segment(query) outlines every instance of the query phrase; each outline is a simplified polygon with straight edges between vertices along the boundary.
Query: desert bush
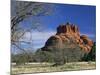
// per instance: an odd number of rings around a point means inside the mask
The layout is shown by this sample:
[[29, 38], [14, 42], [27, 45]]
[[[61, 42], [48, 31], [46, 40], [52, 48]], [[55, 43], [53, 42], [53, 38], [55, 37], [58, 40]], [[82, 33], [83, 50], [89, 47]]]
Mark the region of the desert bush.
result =
[[43, 51], [39, 50], [35, 53], [35, 61], [38, 62], [53, 62], [53, 54], [47, 51]]
[[23, 64], [24, 65], [27, 61], [28, 57], [24, 54], [18, 54], [16, 55], [15, 56], [14, 61], [16, 64], [17, 65], [22, 65]]
[[91, 50], [87, 55], [86, 53], [82, 59], [84, 61], [95, 61], [96, 59], [96, 43], [94, 41], [94, 45], [93, 45]]

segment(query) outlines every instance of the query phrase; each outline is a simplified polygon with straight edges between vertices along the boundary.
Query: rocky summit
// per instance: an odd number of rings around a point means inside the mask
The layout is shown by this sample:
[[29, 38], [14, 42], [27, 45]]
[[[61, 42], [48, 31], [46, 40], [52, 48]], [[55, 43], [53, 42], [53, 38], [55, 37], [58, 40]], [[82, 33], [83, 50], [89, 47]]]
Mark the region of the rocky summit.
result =
[[47, 51], [50, 50], [51, 50], [55, 47], [60, 48], [65, 48], [63, 47], [72, 48], [76, 48], [74, 47], [79, 46], [81, 49], [82, 50], [87, 53], [89, 53], [90, 52], [93, 45], [93, 41], [90, 39], [89, 39], [87, 35], [81, 35], [79, 29], [80, 28], [76, 25], [68, 23], [67, 23], [63, 25], [59, 25], [57, 28], [57, 33], [56, 34], [51, 36], [46, 42], [44, 47], [40, 49]]

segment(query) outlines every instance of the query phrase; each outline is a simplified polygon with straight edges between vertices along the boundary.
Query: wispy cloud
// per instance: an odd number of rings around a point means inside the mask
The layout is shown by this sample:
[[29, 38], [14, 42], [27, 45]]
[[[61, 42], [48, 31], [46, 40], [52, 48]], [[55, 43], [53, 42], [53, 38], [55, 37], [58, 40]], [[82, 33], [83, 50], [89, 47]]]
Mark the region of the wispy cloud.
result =
[[81, 35], [86, 35], [91, 38], [97, 37], [96, 36], [95, 34], [87, 33], [81, 33]]
[[31, 39], [36, 40], [47, 40], [50, 36], [55, 34], [55, 32], [53, 31], [48, 31], [46, 32], [33, 32], [32, 35], [33, 38]]
[[34, 49], [40, 48], [44, 46], [45, 44], [45, 43], [50, 36], [55, 35], [56, 32], [54, 31], [50, 31], [42, 32], [34, 31], [30, 34], [31, 33], [27, 32], [26, 33], [24, 36], [24, 40], [30, 41], [29, 40], [31, 39], [34, 47]]

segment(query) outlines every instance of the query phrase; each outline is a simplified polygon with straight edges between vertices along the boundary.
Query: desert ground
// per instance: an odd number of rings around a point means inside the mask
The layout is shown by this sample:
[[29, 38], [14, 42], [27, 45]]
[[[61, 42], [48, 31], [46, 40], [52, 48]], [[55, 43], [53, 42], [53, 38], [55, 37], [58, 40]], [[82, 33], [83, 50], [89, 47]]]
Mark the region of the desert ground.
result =
[[11, 69], [11, 74], [14, 75], [18, 74], [31, 73], [38, 73], [51, 72], [57, 72], [68, 71], [72, 71], [85, 70], [95, 70], [96, 68], [96, 63], [94, 62], [74, 62], [70, 63], [67, 63], [63, 65], [53, 67], [52, 65], [55, 63], [28, 63], [24, 65], [19, 65], [11, 64], [12, 68]]

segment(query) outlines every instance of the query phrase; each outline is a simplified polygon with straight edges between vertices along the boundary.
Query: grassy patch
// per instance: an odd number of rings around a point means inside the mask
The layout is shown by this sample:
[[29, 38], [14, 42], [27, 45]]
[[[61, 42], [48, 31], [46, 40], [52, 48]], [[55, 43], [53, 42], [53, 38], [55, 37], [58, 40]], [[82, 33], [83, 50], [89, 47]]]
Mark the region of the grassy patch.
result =
[[59, 66], [55, 67], [50, 66], [54, 63], [38, 63], [30, 64], [15, 66], [14, 64], [11, 69], [12, 72], [10, 73], [15, 74], [28, 73], [34, 73], [47, 72], [55, 72], [68, 71], [81, 70], [89, 70], [97, 68], [95, 66], [95, 62], [75, 62], [71, 63], [67, 63], [64, 65]]

